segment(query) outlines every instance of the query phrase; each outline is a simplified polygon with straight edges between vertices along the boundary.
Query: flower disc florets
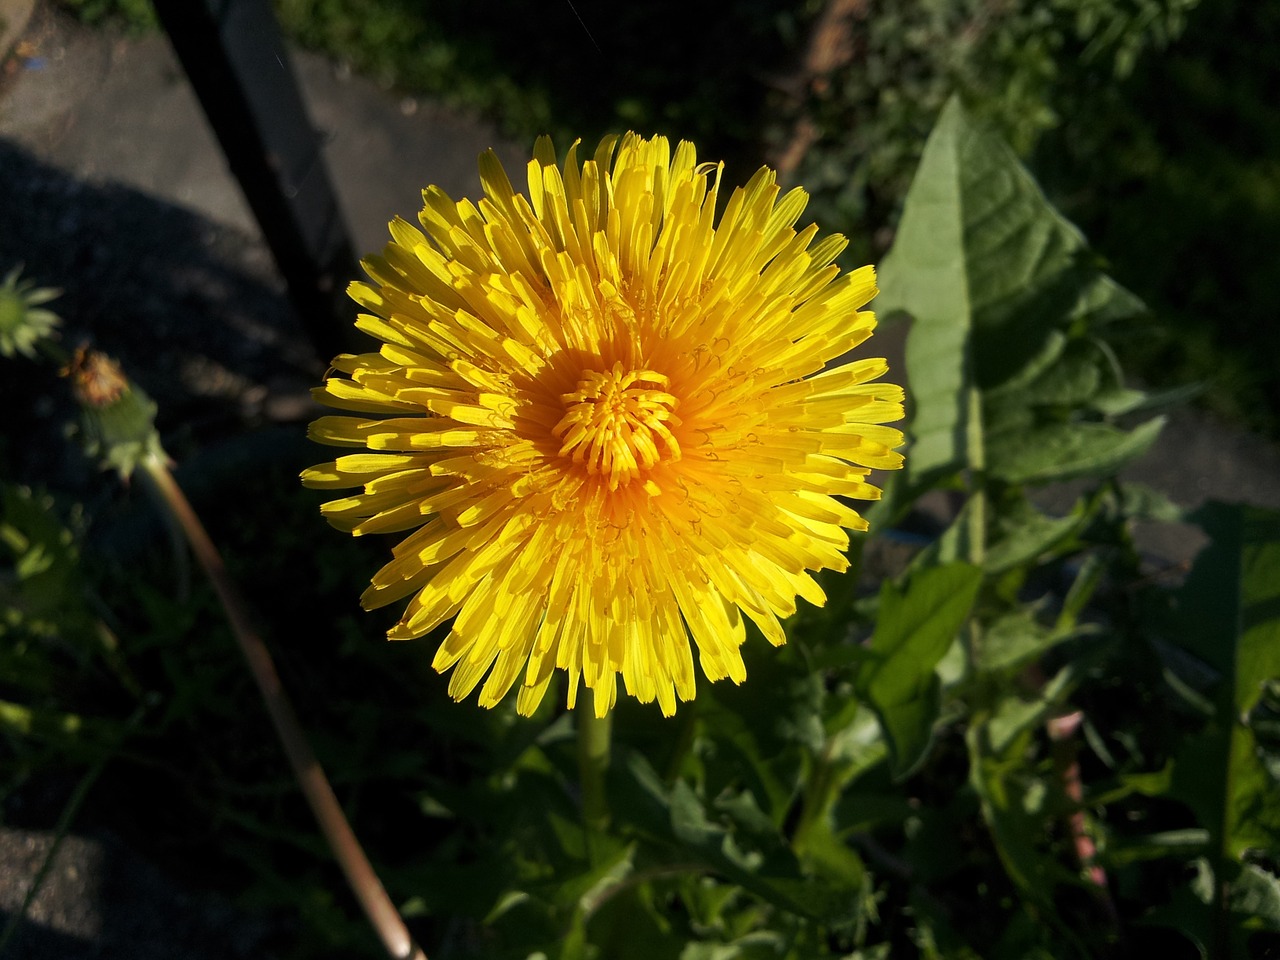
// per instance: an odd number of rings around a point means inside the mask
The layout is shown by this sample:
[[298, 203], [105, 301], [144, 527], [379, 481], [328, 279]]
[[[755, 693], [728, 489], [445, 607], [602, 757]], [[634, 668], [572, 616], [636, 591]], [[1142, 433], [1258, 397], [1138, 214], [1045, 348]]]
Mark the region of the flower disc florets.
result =
[[721, 166], [697, 163], [693, 145], [630, 135], [602, 142], [593, 159], [579, 165], [574, 144], [561, 169], [548, 140], [540, 140], [528, 169], [528, 196], [516, 193], [492, 151], [480, 159], [485, 199], [455, 203], [434, 186], [424, 192], [423, 233], [398, 219], [383, 255], [363, 262], [373, 284], [353, 283], [352, 296], [369, 311], [356, 324], [385, 343], [378, 353], [340, 356], [318, 399], [358, 415], [323, 417], [311, 427], [315, 440], [362, 450], [303, 473], [311, 487], [362, 489], [321, 508], [332, 524], [356, 534], [410, 530], [362, 598], [367, 608], [410, 598], [392, 639], [419, 637], [454, 617], [433, 665], [452, 672], [450, 693], [461, 700], [481, 682], [480, 703], [492, 707], [519, 681], [519, 712], [533, 712], [557, 669], [568, 673], [568, 704], [574, 706], [580, 679], [591, 689], [600, 715], [613, 705], [619, 673], [628, 693], [669, 713], [695, 693], [693, 648], [708, 679], [743, 680], [744, 613], [774, 645], [786, 641], [779, 620], [794, 612], [797, 595], [819, 605], [825, 598], [808, 571], [846, 568], [847, 532], [867, 524], [836, 496], [876, 499], [869, 470], [899, 468], [902, 433], [884, 425], [902, 417], [902, 388], [874, 381], [888, 369], [878, 358], [828, 366], [872, 334], [874, 315], [860, 310], [877, 292], [870, 266], [841, 277], [833, 263], [846, 241], [794, 226], [808, 198], [799, 188], [781, 196], [772, 171], [763, 169], [730, 197], [716, 223]]

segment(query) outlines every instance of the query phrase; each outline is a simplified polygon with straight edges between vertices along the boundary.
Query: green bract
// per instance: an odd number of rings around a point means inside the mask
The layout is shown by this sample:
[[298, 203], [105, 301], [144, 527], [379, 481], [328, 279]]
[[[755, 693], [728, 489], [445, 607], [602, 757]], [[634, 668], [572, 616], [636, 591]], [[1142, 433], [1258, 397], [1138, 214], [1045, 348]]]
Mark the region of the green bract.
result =
[[34, 360], [39, 340], [53, 336], [61, 321], [53, 312], [39, 306], [61, 295], [57, 289], [36, 287], [32, 280], [20, 280], [21, 266], [15, 266], [0, 284], [0, 355], [10, 359], [19, 354]]

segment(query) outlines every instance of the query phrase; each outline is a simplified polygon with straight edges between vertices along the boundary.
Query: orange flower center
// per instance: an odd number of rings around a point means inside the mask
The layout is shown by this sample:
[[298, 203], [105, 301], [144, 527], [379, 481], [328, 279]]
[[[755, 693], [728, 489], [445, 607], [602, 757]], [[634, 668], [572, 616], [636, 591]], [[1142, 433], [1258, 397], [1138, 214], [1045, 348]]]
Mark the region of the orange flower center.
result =
[[607, 373], [589, 371], [580, 378], [577, 391], [561, 395], [567, 410], [552, 432], [561, 442], [560, 454], [585, 465], [588, 475], [607, 478], [609, 490], [614, 490], [665, 460], [675, 461], [681, 458], [680, 445], [670, 429], [682, 421], [674, 414], [679, 400], [667, 391], [669, 377], [651, 370], [626, 370], [619, 361]]

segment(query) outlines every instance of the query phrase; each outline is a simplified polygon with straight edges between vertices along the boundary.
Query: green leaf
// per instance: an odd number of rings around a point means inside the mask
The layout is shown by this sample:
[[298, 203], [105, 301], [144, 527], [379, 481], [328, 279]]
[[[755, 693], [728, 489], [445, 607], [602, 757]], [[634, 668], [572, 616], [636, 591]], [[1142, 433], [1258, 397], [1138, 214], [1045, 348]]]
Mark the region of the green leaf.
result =
[[906, 349], [906, 363], [914, 405], [911, 428], [914, 439], [907, 468], [914, 477], [959, 469], [968, 464], [966, 402], [970, 383], [969, 340], [972, 319], [966, 270], [961, 182], [965, 173], [960, 150], [969, 129], [957, 99], [946, 106], [927, 142], [909, 192], [893, 248], [883, 260], [879, 270], [877, 308], [882, 314], [905, 309], [915, 318]]
[[[716, 745], [715, 763], [706, 776], [715, 781], [723, 766], [725, 776], [746, 787], [773, 822], [776, 829], [780, 827], [799, 785], [802, 765], [801, 753], [794, 745], [781, 742], [773, 729], [761, 731], [752, 727], [750, 714], [743, 710], [737, 694], [747, 697], [750, 704], [758, 708], [758, 695], [780, 693], [777, 683], [772, 690], [752, 693], [744, 689], [728, 691], [731, 706], [726, 706], [715, 697], [707, 697], [699, 718]], [[767, 704], [777, 711], [777, 700]]]
[[629, 782], [610, 797], [614, 812], [624, 814], [631, 826], [668, 845], [681, 864], [697, 863], [764, 900], [790, 912], [828, 923], [846, 922], [854, 918], [862, 908], [862, 879], [855, 890], [824, 877], [822, 883], [804, 874], [796, 857], [778, 835], [762, 845], [758, 835], [746, 836], [711, 818], [696, 791], [686, 782], [678, 779], [669, 791], [641, 753], [632, 753], [619, 772]]
[[1143, 484], [1125, 480], [1120, 494], [1122, 498], [1121, 508], [1125, 516], [1138, 520], [1149, 520], [1164, 523], [1179, 523], [1184, 521], [1186, 512], [1163, 493]]
[[1099, 786], [1089, 791], [1086, 798], [1086, 805], [1092, 807], [1102, 807], [1112, 804], [1133, 794], [1139, 794], [1151, 797], [1165, 795], [1172, 784], [1173, 767], [1171, 761], [1159, 770], [1122, 774], [1112, 783]]
[[939, 682], [934, 669], [968, 616], [982, 579], [981, 569], [959, 562], [914, 572], [901, 589], [887, 580], [882, 589], [878, 624], [869, 645], [870, 658], [859, 672], [855, 689], [877, 714], [889, 746], [891, 767], [895, 777], [907, 776], [927, 753], [939, 707]]
[[1157, 417], [1128, 432], [1104, 423], [1049, 424], [1030, 431], [1005, 431], [988, 438], [988, 468], [992, 475], [1011, 483], [1050, 483], [1085, 477], [1099, 477], [1111, 474], [1148, 450], [1164, 425], [1164, 417]]
[[1239, 896], [1269, 896], [1270, 889], [1241, 860], [1249, 849], [1276, 850], [1280, 845], [1280, 786], [1265, 760], [1266, 729], [1255, 730], [1253, 724], [1266, 718], [1260, 709], [1271, 683], [1280, 676], [1280, 513], [1251, 507], [1210, 502], [1191, 518], [1211, 536], [1178, 595], [1170, 630], [1183, 649], [1201, 660], [1219, 678], [1209, 694], [1214, 712], [1201, 733], [1185, 741], [1175, 757], [1172, 795], [1188, 804], [1210, 836], [1207, 862], [1214, 886], [1201, 940], [1212, 954], [1225, 956], [1230, 943], [1238, 939], [1238, 923], [1228, 915]]
[[17, 628], [44, 635], [58, 634], [75, 642], [93, 634], [93, 620], [86, 601], [87, 588], [79, 566], [79, 550], [74, 533], [60, 520], [52, 496], [7, 483], [0, 483], [0, 609], [5, 613], [0, 619], [0, 637]]
[[1107, 416], [1116, 416], [1148, 410], [1181, 405], [1203, 393], [1204, 385], [1200, 383], [1192, 383], [1153, 393], [1120, 387], [1115, 387], [1101, 392], [1091, 400], [1091, 406]]
[[1185, 828], [1143, 836], [1113, 838], [1107, 845], [1104, 856], [1105, 865], [1115, 867], [1141, 861], [1163, 859], [1176, 857], [1180, 859], [1202, 855], [1209, 845], [1208, 831], [1200, 828]]
[[1186, 744], [1175, 768], [1175, 792], [1190, 804], [1204, 826], [1211, 829], [1219, 858], [1238, 859], [1248, 848], [1273, 848], [1280, 844], [1280, 788], [1261, 761], [1257, 732], [1246, 722], [1264, 695], [1268, 682], [1280, 676], [1280, 512], [1210, 502], [1193, 517], [1213, 539], [1197, 559], [1179, 598], [1176, 621], [1182, 646], [1205, 661], [1221, 678], [1212, 696], [1216, 714], [1203, 733]]
[[1070, 662], [1060, 670], [1029, 699], [1024, 699], [1012, 691], [1000, 699], [997, 707], [985, 723], [974, 725], [980, 732], [986, 750], [995, 755], [1003, 756], [1020, 736], [1042, 723], [1059, 707], [1062, 700], [1081, 678], [1082, 665]]
[[992, 398], [1013, 399], [1028, 405], [1076, 407], [1083, 405], [1097, 393], [1103, 380], [1101, 367], [1106, 361], [1093, 341], [1077, 339], [1070, 342], [1056, 362], [1014, 392], [1004, 387], [992, 393]]
[[1024, 504], [1009, 517], [1010, 511], [1006, 511], [1006, 518], [1011, 521], [1003, 524], [1003, 533], [988, 546], [983, 565], [988, 574], [998, 574], [1031, 561], [1052, 550], [1083, 527], [1089, 517], [1082, 505], [1078, 505], [1071, 513], [1063, 517], [1046, 517], [1028, 504]]
[[1002, 744], [994, 744], [986, 724], [972, 724], [966, 734], [970, 757], [970, 783], [980, 797], [983, 813], [1008, 876], [1026, 897], [1052, 913], [1054, 884], [1068, 875], [1055, 858], [1042, 850], [1048, 817], [1045, 806], [1050, 793], [1049, 786], [1024, 759], [1022, 754], [1030, 745], [1031, 732], [1028, 724], [1021, 724], [1013, 731], [1018, 736]]
[[1057, 644], [1075, 635], [1071, 630], [1051, 630], [1039, 624], [1032, 610], [1023, 607], [994, 621], [983, 630], [980, 640], [974, 644], [973, 663], [979, 672], [996, 672], [1016, 669], [1037, 658]]
[[880, 266], [878, 311], [904, 310], [915, 318], [905, 354], [914, 407], [911, 428], [914, 442], [907, 466], [913, 477], [922, 478], [983, 464], [983, 427], [972, 395], [1018, 379], [1034, 384], [1039, 374], [1023, 375], [1028, 368], [1047, 369], [1063, 350], [1063, 330], [1134, 316], [1144, 311], [1140, 301], [1102, 274], [1079, 232], [1053, 209], [1027, 171], [1003, 142], [971, 124], [956, 97], [945, 106], [928, 140], [905, 202], [895, 244]]
[[1254, 864], [1246, 863], [1231, 883], [1228, 904], [1229, 910], [1240, 917], [1245, 928], [1280, 931], [1280, 879]]
[[1280, 931], [1280, 879], [1254, 864], [1226, 863], [1223, 874], [1218, 881], [1207, 859], [1196, 860], [1197, 875], [1188, 883], [1176, 890], [1170, 902], [1152, 911], [1144, 920], [1146, 924], [1171, 927], [1186, 935], [1195, 945], [1202, 958], [1244, 958], [1259, 955], [1250, 950], [1249, 936], [1256, 931]]

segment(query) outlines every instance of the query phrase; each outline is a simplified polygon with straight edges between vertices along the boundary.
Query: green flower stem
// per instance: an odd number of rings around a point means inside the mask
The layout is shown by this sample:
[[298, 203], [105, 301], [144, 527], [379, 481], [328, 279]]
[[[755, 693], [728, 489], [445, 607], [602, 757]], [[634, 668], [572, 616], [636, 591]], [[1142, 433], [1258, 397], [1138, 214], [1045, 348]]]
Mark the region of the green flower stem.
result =
[[227, 573], [221, 557], [190, 504], [160, 457], [151, 455], [141, 461], [141, 473], [163, 510], [177, 521], [222, 604], [303, 793], [352, 890], [390, 957], [396, 960], [427, 960], [424, 951], [414, 943], [397, 909], [391, 901], [354, 834], [284, 692], [268, 650], [252, 624], [248, 606]]
[[604, 831], [608, 827], [609, 813], [605, 794], [604, 779], [610, 760], [612, 713], [607, 714], [602, 718], [595, 716], [594, 704], [580, 704], [577, 710], [578, 732], [578, 749], [583, 816], [589, 839], [593, 835]]
[[981, 567], [985, 559], [986, 546], [987, 498], [987, 487], [985, 451], [982, 427], [982, 401], [981, 392], [975, 385], [968, 390], [967, 407], [967, 444], [970, 473], [971, 502], [970, 506], [968, 538], [969, 544], [969, 562]]

